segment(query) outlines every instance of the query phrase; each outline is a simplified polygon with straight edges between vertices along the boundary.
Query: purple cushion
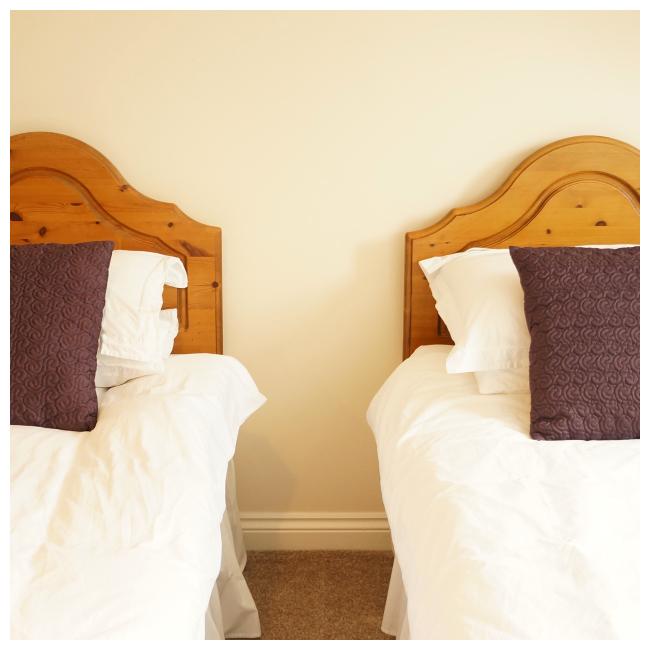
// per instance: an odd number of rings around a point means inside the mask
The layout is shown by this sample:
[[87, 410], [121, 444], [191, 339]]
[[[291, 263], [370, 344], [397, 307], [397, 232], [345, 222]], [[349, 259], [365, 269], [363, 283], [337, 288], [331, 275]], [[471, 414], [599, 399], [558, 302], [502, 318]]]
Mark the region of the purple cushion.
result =
[[525, 314], [531, 337], [530, 363], [531, 417], [530, 433], [533, 438], [545, 440], [594, 440], [640, 438], [639, 360], [640, 314], [639, 247], [608, 249], [563, 247], [551, 248], [512, 248], [509, 252], [519, 273], [524, 293]]
[[98, 407], [94, 381], [97, 351], [113, 242], [91, 242], [73, 245], [51, 244], [11, 246], [10, 261], [10, 353], [10, 423], [76, 431], [90, 431], [96, 424]]

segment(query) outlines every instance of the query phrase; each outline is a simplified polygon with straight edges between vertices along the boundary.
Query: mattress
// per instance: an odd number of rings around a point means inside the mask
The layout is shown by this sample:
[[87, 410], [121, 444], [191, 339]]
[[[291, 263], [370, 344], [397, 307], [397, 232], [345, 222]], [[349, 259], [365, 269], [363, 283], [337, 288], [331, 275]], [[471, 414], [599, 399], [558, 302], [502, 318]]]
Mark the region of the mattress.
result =
[[[226, 478], [241, 423], [265, 401], [245, 368], [233, 358], [216, 355], [174, 355], [166, 362], [165, 373], [136, 379], [103, 394], [95, 430], [84, 434], [18, 425], [11, 428], [11, 630], [13, 638], [52, 639], [203, 639], [206, 634], [206, 614], [221, 567], [222, 554], [221, 531], [226, 510]], [[209, 632], [219, 633], [214, 620]]]
[[450, 346], [422, 346], [393, 372], [371, 403], [367, 416], [377, 442], [382, 492], [395, 550], [396, 561], [385, 620], [392, 634], [417, 639], [590, 639], [637, 638], [639, 634], [639, 440], [601, 441], [535, 441], [528, 436], [530, 394], [480, 395], [472, 374], [447, 375], [444, 365]]

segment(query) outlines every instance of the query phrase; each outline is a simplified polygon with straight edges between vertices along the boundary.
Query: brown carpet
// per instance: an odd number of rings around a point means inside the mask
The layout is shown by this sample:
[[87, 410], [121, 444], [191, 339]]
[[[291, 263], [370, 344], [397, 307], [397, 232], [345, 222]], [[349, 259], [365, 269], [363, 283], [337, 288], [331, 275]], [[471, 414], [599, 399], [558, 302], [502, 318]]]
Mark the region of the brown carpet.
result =
[[259, 611], [262, 631], [262, 639], [391, 639], [380, 628], [393, 559], [393, 552], [365, 551], [249, 551], [247, 565], [244, 574]]

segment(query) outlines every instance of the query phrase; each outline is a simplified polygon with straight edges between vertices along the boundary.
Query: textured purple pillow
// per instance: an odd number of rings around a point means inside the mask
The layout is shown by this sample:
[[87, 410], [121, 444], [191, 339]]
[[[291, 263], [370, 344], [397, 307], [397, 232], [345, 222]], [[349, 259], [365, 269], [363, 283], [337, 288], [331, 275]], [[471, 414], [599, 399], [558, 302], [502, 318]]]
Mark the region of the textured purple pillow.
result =
[[640, 282], [639, 277], [640, 247], [609, 249], [561, 247], [553, 248], [511, 248], [509, 252], [519, 273], [524, 293], [525, 314], [531, 337], [530, 363], [531, 417], [530, 433], [533, 438], [544, 440], [596, 440], [640, 438], [640, 356]]
[[85, 432], [94, 428], [98, 409], [94, 380], [96, 368], [96, 357], [104, 304], [109, 265], [114, 243], [101, 241], [70, 245], [52, 244], [11, 246], [10, 261], [10, 354], [10, 423]]

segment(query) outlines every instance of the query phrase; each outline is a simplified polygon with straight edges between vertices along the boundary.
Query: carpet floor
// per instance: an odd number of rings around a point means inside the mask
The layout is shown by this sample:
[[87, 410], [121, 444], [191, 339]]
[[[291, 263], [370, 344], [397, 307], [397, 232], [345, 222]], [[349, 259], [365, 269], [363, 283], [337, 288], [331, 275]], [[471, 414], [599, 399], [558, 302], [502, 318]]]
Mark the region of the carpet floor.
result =
[[393, 552], [365, 551], [249, 551], [247, 565], [244, 574], [259, 611], [263, 639], [391, 639], [380, 628], [393, 560]]

